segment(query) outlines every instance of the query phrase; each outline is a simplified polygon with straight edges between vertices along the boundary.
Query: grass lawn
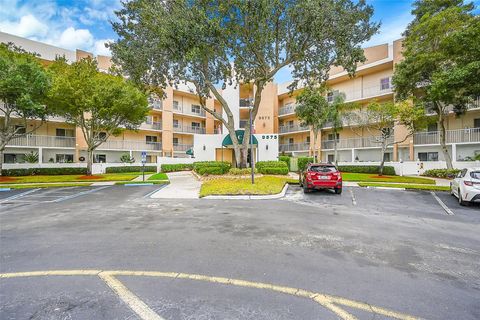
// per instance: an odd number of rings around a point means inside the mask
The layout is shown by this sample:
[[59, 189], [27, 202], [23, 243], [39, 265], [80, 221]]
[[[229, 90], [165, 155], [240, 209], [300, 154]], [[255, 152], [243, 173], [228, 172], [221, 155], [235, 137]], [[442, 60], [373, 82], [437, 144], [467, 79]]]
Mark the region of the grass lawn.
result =
[[343, 181], [369, 182], [384, 182], [403, 183], [426, 184], [431, 184], [435, 185], [435, 181], [432, 179], [417, 177], [395, 176], [389, 176], [387, 175], [379, 176], [375, 174], [359, 173], [350, 173], [344, 172], [346, 173], [342, 173], [342, 177]]
[[[285, 184], [291, 180], [286, 177], [274, 176], [265, 176], [261, 177], [255, 178], [255, 184], [252, 185], [250, 178], [221, 178], [223, 177], [215, 178], [203, 182], [200, 192], [200, 197], [204, 197], [210, 195], [261, 195], [276, 194], [281, 192]], [[296, 179], [291, 182], [297, 183]]]
[[64, 182], [85, 182], [108, 181], [123, 181], [132, 180], [140, 174], [136, 172], [134, 173], [116, 173], [102, 174], [90, 176], [78, 175], [36, 175], [30, 176], [0, 177], [0, 184], [32, 183], [41, 183]]
[[438, 186], [434, 185], [418, 184], [401, 184], [381, 183], [380, 183], [361, 182], [357, 184], [362, 187], [369, 187], [367, 186], [376, 187], [381, 187], [402, 188], [414, 190], [419, 190], [440, 191], [450, 191], [450, 187], [448, 186]]
[[[44, 188], [63, 187], [68, 187], [85, 186], [89, 186], [92, 184], [88, 183], [60, 183], [52, 184], [45, 183], [41, 184], [26, 184], [11, 186], [5, 186], [5, 188], [16, 189], [37, 188]], [[0, 186], [1, 189], [3, 187], [1, 186]]]
[[166, 173], [160, 172], [161, 173], [157, 173], [151, 176], [148, 180], [168, 180], [168, 177]]

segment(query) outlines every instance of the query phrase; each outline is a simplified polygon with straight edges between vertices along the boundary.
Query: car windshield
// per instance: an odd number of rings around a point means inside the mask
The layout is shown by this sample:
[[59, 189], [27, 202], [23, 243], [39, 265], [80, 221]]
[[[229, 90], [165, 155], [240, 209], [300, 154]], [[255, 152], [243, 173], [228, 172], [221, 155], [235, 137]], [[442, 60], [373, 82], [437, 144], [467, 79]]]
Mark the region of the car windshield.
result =
[[318, 172], [325, 172], [323, 173], [330, 172], [335, 172], [337, 171], [335, 167], [333, 166], [310, 166], [309, 171]]
[[477, 179], [480, 180], [480, 171], [472, 171], [470, 174], [470, 175], [473, 179]]

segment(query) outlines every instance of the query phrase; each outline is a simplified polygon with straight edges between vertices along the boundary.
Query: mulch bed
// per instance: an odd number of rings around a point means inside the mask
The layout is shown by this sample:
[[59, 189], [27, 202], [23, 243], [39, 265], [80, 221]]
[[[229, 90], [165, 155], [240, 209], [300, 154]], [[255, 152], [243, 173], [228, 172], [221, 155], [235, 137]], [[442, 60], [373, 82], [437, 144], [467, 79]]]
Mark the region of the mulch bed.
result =
[[13, 182], [18, 180], [18, 178], [16, 178], [5, 176], [0, 176], [0, 182]]

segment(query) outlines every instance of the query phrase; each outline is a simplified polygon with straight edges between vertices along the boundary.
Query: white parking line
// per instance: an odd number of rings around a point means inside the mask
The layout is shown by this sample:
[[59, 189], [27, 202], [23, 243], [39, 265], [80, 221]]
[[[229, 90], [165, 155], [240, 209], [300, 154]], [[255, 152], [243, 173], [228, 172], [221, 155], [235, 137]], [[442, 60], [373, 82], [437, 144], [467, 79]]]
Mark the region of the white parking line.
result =
[[58, 199], [49, 201], [50, 202], [59, 202], [71, 199], [87, 194], [102, 190], [106, 188], [108, 188], [111, 186], [105, 186], [103, 187], [96, 187], [93, 189], [77, 193], [71, 194], [73, 195], [64, 196]]
[[349, 189], [349, 191], [351, 195], [352, 201], [352, 203], [355, 207], [357, 204], [356, 199], [354, 193], [352, 189]]
[[436, 200], [445, 211], [448, 215], [454, 215], [453, 211], [449, 208], [446, 205], [436, 194], [435, 192], [431, 191], [431, 194]]
[[32, 193], [37, 191], [40, 189], [31, 189], [33, 190], [29, 190], [22, 193], [18, 194], [12, 196], [1, 200], [0, 203], [2, 203], [10, 201], [21, 197]]

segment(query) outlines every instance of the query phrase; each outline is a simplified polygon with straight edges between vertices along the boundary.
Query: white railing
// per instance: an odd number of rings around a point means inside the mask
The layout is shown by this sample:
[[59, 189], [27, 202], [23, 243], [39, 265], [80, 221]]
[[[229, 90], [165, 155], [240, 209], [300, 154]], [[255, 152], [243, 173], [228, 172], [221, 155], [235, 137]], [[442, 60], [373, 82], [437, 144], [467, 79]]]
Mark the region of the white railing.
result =
[[179, 125], [175, 126], [174, 124], [173, 128], [174, 132], [184, 133], [201, 134], [205, 134], [206, 131], [204, 127], [199, 127], [183, 126]]
[[189, 106], [184, 107], [183, 105], [179, 104], [174, 104], [173, 107], [173, 112], [183, 114], [197, 116], [202, 117], [206, 117], [206, 112], [204, 109], [200, 108], [200, 109], [198, 112], [194, 111], [192, 111], [191, 105]]
[[[384, 95], [385, 94], [389, 94], [393, 92], [393, 85], [391, 82], [391, 78], [389, 78], [388, 85], [386, 82], [382, 88], [379, 78], [377, 81], [371, 81], [362, 85], [362, 88], [354, 90], [345, 90], [339, 91], [345, 95], [345, 102], [347, 102]], [[334, 99], [335, 94], [327, 98], [329, 102], [332, 102]], [[335, 88], [331, 89], [335, 92]]]
[[279, 147], [279, 152], [302, 151], [304, 151], [309, 150], [310, 146], [310, 144], [308, 143], [298, 143], [296, 144], [280, 144]]
[[[337, 140], [337, 149], [345, 149], [366, 148], [370, 148], [381, 147], [381, 144], [377, 141], [380, 141], [381, 137], [358, 137], [360, 138], [340, 139]], [[334, 140], [323, 140], [320, 147], [324, 150], [334, 149]], [[394, 142], [393, 138], [389, 138], [387, 141], [389, 144]]]
[[145, 151], [149, 150], [158, 151], [162, 150], [162, 144], [159, 142], [151, 142], [132, 140], [108, 140], [102, 144], [96, 149], [103, 150], [132, 150]]
[[295, 111], [296, 105], [294, 104], [290, 104], [279, 108], [279, 112], [278, 113], [280, 117], [280, 115], [293, 114]]
[[33, 135], [27, 135], [23, 136], [17, 137], [9, 141], [8, 146], [38, 147], [46, 147], [69, 148], [75, 148], [75, 137], [63, 137], [55, 136]]
[[156, 99], [149, 99], [149, 107], [154, 110], [161, 110], [163, 109], [162, 100]]
[[293, 125], [288, 125], [280, 126], [279, 128], [279, 132], [281, 133], [285, 133], [301, 131], [308, 131], [310, 130], [308, 126], [302, 126], [299, 124], [295, 124]]
[[[469, 129], [447, 130], [446, 133], [446, 143], [450, 144], [455, 143], [476, 143], [480, 142], [480, 128], [467, 128]], [[440, 143], [440, 131], [434, 131], [430, 132], [418, 132], [413, 135], [414, 144], [419, 145], [436, 144]]]
[[149, 129], [158, 130], [162, 130], [162, 122], [157, 122], [149, 120], [148, 117], [146, 122], [141, 124], [140, 129]]
[[193, 145], [189, 144], [174, 144], [173, 147], [174, 151], [186, 151], [190, 149], [191, 148], [193, 148]]

